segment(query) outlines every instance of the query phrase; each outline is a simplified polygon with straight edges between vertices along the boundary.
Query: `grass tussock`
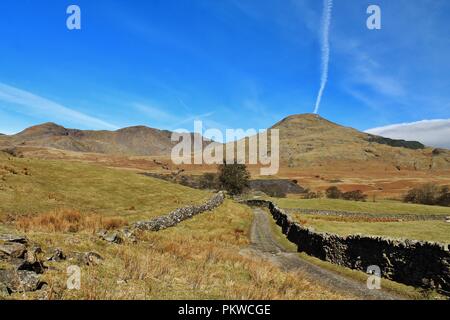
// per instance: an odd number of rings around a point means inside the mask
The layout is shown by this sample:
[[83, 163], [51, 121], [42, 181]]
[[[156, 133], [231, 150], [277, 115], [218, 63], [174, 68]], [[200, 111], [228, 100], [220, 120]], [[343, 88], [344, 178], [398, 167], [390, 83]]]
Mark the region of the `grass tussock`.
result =
[[15, 227], [19, 230], [26, 233], [34, 231], [53, 233], [58, 232], [65, 232], [74, 233], [82, 231], [92, 231], [94, 232], [102, 229], [111, 230], [126, 226], [128, 222], [122, 218], [118, 217], [107, 217], [97, 214], [85, 214], [75, 210], [67, 209], [61, 209], [42, 214], [23, 216], [18, 217], [14, 222]]

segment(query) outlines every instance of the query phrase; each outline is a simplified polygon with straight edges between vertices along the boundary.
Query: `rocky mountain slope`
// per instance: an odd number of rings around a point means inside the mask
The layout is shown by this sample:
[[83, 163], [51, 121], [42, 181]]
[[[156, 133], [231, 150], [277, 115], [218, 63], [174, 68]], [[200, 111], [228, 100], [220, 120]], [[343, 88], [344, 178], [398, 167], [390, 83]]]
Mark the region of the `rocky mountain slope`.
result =
[[114, 131], [99, 131], [68, 129], [53, 123], [45, 123], [45, 124], [34, 126], [26, 129], [16, 135], [0, 137], [0, 146], [26, 146], [52, 148], [71, 151], [127, 155], [169, 155], [174, 144], [171, 140], [171, 136], [172, 132], [168, 131], [155, 129], [143, 126], [130, 127]]
[[282, 163], [288, 167], [315, 166], [350, 166], [354, 168], [362, 168], [370, 166], [389, 167], [393, 166], [399, 170], [405, 169], [412, 170], [450, 169], [450, 150], [430, 148], [418, 142], [411, 141], [395, 140], [372, 135], [358, 131], [352, 128], [341, 126], [316, 115], [310, 114], [288, 116], [271, 128], [280, 130], [280, 156]]

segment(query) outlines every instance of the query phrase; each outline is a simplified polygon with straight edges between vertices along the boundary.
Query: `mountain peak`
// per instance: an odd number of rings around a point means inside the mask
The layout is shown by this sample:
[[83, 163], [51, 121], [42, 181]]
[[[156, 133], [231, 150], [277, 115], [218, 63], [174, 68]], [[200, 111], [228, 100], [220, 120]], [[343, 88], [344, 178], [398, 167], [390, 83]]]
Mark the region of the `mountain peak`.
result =
[[53, 135], [67, 135], [68, 131], [66, 128], [55, 123], [51, 122], [47, 122], [42, 124], [30, 127], [17, 134], [17, 136], [41, 136], [48, 135], [46, 136]]
[[119, 129], [115, 132], [136, 132], [143, 131], [158, 130], [142, 125], [138, 125], [136, 126], [132, 126]]
[[289, 116], [285, 118], [279, 122], [275, 124], [272, 128], [282, 128], [294, 126], [305, 127], [328, 126], [338, 126], [338, 125], [324, 118], [317, 114], [307, 113], [305, 114], [298, 114]]
[[303, 114], [295, 114], [288, 116], [281, 121], [289, 120], [302, 119], [306, 120], [310, 120], [325, 119], [320, 116], [320, 115], [312, 113], [307, 113]]

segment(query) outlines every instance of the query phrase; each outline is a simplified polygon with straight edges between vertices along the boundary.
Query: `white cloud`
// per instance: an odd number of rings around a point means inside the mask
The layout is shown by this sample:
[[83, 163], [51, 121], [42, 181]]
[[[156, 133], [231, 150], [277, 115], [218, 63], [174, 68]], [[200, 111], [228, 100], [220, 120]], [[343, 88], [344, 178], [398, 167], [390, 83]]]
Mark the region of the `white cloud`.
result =
[[424, 120], [416, 122], [390, 125], [388, 126], [370, 129], [366, 131], [367, 133], [374, 134], [394, 139], [399, 139], [419, 141], [426, 145], [436, 147], [450, 148], [450, 119], [438, 119], [434, 120]]
[[1, 83], [0, 84], [0, 101], [20, 106], [25, 109], [19, 109], [16, 111], [23, 113], [31, 113], [35, 115], [47, 117], [50, 120], [57, 119], [85, 125], [89, 125], [98, 128], [118, 129], [118, 127], [102, 120], [85, 114], [69, 108], [58, 103], [24, 90]]

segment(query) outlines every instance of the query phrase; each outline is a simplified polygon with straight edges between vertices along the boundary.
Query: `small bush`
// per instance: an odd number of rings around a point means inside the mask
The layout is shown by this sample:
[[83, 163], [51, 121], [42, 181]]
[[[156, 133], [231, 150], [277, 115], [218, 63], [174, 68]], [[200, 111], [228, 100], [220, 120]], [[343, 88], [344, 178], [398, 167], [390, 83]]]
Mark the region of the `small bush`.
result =
[[450, 206], [450, 194], [449, 187], [445, 186], [440, 186], [433, 184], [429, 183], [416, 188], [411, 189], [404, 197], [404, 202], [428, 205], [433, 205]]
[[448, 193], [443, 194], [439, 199], [437, 204], [441, 206], [450, 206], [450, 192], [446, 192]]
[[361, 190], [356, 190], [354, 191], [346, 192], [342, 194], [342, 199], [352, 201], [361, 201], [365, 202], [367, 198], [367, 194], [366, 196]]
[[211, 173], [205, 173], [200, 177], [199, 182], [199, 187], [202, 189], [208, 189], [213, 190], [218, 189], [218, 185], [219, 186], [217, 174]]
[[323, 197], [323, 194], [321, 192], [317, 192], [309, 191], [305, 193], [304, 198], [305, 199], [319, 199]]
[[332, 199], [339, 199], [351, 201], [366, 201], [367, 199], [367, 195], [366, 195], [360, 190], [356, 190], [343, 193], [340, 189], [335, 186], [331, 186], [333, 187], [329, 187], [326, 191], [326, 194], [327, 198]]
[[333, 187], [329, 187], [326, 191], [326, 194], [327, 198], [332, 199], [341, 199], [342, 197], [342, 191], [338, 188], [335, 186], [331, 186]]

